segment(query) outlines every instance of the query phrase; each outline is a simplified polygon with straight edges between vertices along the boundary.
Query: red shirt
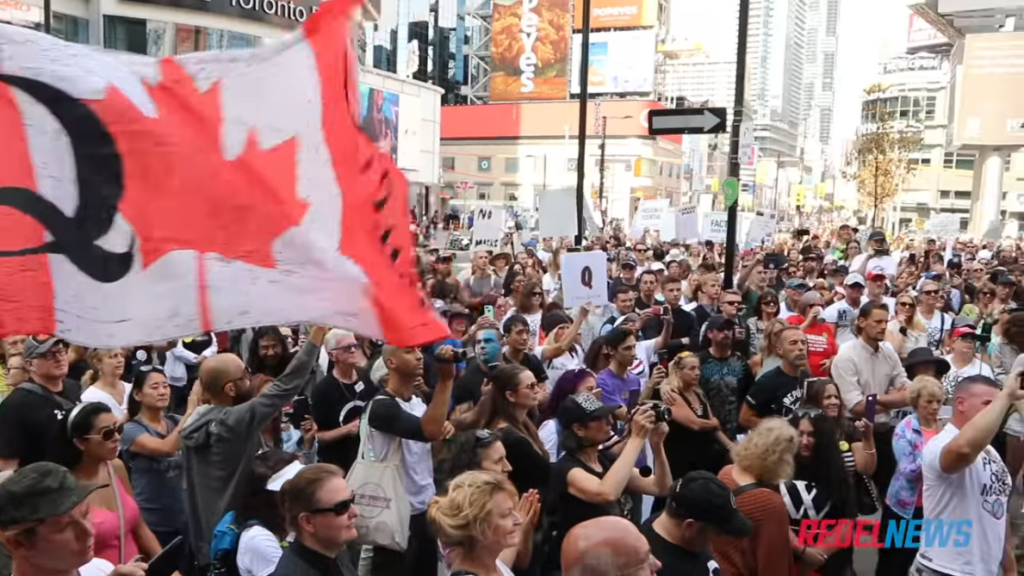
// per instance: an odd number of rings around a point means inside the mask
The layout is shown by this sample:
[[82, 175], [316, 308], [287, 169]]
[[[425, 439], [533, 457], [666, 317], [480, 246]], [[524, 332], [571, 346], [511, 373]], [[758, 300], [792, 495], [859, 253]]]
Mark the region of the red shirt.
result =
[[[808, 349], [808, 363], [812, 376], [820, 378], [830, 377], [829, 370], [822, 368], [822, 362], [834, 358], [838, 350], [834, 329], [828, 324], [824, 322], [817, 322], [803, 331], [807, 337]], [[787, 322], [791, 325], [801, 326], [805, 320], [803, 316], [793, 315], [787, 318]]]

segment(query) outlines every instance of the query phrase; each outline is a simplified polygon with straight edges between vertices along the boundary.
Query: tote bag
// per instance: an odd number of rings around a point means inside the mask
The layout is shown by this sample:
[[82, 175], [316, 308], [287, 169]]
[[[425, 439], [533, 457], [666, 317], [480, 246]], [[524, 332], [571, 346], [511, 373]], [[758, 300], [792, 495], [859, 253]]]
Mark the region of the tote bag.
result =
[[387, 458], [381, 462], [376, 459], [369, 437], [370, 431], [368, 423], [370, 411], [375, 401], [370, 401], [360, 424], [360, 442], [358, 455], [347, 477], [347, 481], [353, 493], [359, 514], [355, 521], [360, 544], [385, 548], [403, 553], [408, 547], [410, 507], [401, 476], [402, 456], [400, 438], [395, 437]]

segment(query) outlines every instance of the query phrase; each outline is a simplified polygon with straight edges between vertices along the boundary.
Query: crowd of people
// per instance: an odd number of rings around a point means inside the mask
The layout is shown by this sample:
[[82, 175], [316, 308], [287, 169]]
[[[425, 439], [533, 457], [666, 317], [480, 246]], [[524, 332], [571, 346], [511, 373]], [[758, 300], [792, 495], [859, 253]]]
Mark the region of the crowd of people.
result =
[[[972, 522], [970, 545], [958, 549], [920, 540], [878, 550], [876, 575], [1017, 574], [1018, 527], [1010, 501], [1024, 462], [1024, 358], [1024, 247], [1008, 242], [903, 238], [841, 226], [834, 230], [800, 231], [739, 255], [737, 270], [725, 271], [722, 245], [599, 237], [578, 248], [546, 238], [514, 253], [474, 252], [469, 269], [459, 273], [452, 253], [426, 248], [421, 255], [423, 289], [450, 328], [450, 337], [421, 347], [397, 347], [344, 329], [295, 325], [211, 333], [127, 349], [84, 349], [52, 335], [7, 336], [0, 343], [0, 539], [4, 553], [0, 576], [182, 575], [509, 576], [662, 574], [847, 576], [855, 573], [853, 544], [802, 533], [807, 521], [882, 518], [882, 541], [889, 520], [940, 519]], [[560, 272], [563, 253], [602, 250], [608, 259], [608, 301], [566, 309]]]

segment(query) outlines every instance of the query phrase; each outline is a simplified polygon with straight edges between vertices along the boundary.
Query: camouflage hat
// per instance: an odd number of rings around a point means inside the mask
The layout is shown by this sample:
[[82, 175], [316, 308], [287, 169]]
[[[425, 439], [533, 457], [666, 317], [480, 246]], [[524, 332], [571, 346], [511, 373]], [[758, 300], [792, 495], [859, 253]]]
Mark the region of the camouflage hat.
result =
[[49, 462], [38, 462], [19, 469], [6, 478], [0, 486], [0, 530], [44, 520], [50, 518], [67, 514], [84, 501], [89, 494], [106, 485], [88, 485], [79, 483], [65, 467]]

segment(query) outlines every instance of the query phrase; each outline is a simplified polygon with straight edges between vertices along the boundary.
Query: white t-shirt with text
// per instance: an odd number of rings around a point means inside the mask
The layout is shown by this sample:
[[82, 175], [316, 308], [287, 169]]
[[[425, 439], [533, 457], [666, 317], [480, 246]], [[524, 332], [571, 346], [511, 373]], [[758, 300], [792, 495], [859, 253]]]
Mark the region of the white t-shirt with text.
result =
[[930, 547], [923, 536], [917, 558], [920, 563], [934, 570], [947, 574], [998, 575], [1003, 554], [1007, 526], [1008, 502], [1012, 489], [1012, 482], [1006, 467], [997, 452], [990, 446], [986, 447], [972, 464], [964, 470], [953, 474], [947, 474], [940, 469], [940, 456], [943, 448], [961, 432], [952, 424], [948, 424], [924, 448], [922, 458], [924, 518], [971, 522], [969, 547], [963, 548], [952, 547], [948, 541], [936, 542]]

